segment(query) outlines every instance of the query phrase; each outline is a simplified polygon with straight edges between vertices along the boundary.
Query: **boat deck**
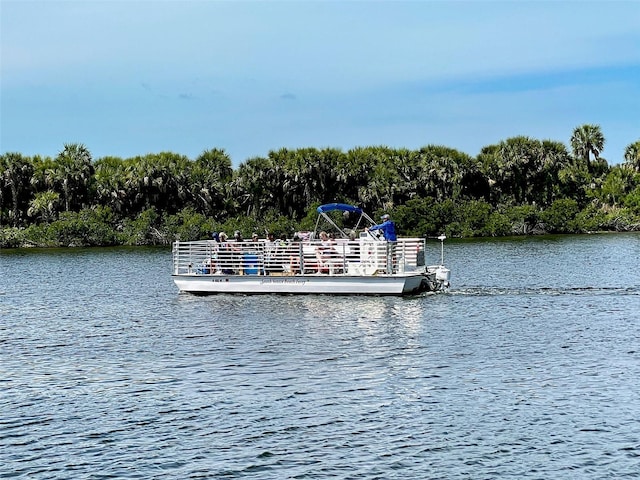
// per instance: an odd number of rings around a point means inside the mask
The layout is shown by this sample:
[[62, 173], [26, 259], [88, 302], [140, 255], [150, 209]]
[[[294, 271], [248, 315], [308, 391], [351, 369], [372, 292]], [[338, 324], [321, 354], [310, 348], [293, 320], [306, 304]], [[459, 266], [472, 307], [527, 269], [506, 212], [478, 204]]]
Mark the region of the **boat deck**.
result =
[[378, 240], [364, 233], [360, 238], [353, 240], [336, 239], [330, 243], [313, 240], [299, 241], [217, 242], [213, 240], [186, 242], [175, 242], [173, 246], [173, 274], [177, 276], [185, 275], [190, 276], [235, 275], [289, 276], [304, 275], [357, 276], [392, 275], [412, 272], [419, 273], [425, 271], [425, 240], [420, 238], [404, 238], [392, 243]]

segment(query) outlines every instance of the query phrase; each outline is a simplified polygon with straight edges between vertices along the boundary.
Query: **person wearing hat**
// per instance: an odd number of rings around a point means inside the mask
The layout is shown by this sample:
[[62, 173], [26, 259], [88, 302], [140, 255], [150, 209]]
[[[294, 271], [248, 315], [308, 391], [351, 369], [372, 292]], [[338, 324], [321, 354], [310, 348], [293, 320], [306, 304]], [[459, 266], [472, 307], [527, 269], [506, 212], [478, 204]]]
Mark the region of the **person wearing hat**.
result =
[[233, 263], [233, 256], [230, 245], [228, 242], [228, 235], [224, 232], [219, 232], [219, 239], [221, 243], [219, 247], [219, 251], [218, 256], [220, 265], [219, 267], [222, 273], [227, 274], [233, 274], [234, 270], [232, 269]]
[[395, 223], [391, 220], [389, 214], [384, 214], [381, 218], [383, 221], [383, 223], [369, 227], [368, 226], [368, 231], [381, 230], [385, 239], [389, 242], [397, 242], [397, 237]]

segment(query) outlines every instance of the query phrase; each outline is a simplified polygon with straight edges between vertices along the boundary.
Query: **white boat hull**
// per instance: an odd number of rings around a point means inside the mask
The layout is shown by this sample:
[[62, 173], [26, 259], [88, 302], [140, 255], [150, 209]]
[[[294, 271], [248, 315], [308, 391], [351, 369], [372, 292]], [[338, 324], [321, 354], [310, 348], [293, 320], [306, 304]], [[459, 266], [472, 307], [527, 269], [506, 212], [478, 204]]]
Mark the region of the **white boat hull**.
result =
[[305, 275], [283, 276], [243, 275], [173, 275], [174, 281], [180, 291], [200, 295], [217, 294], [315, 294], [352, 295], [400, 295], [415, 294], [433, 289], [429, 275], [418, 273], [368, 276], [355, 276]]
[[448, 288], [450, 271], [442, 265], [425, 266], [425, 240], [420, 238], [400, 238], [395, 242], [380, 241], [363, 232], [358, 239], [337, 239], [327, 244], [317, 240], [294, 241], [277, 243], [257, 242], [216, 242], [211, 240], [188, 242], [175, 242], [173, 246], [173, 280], [181, 292], [197, 294], [320, 294], [345, 295], [400, 295], [415, 294], [425, 291], [440, 291]]

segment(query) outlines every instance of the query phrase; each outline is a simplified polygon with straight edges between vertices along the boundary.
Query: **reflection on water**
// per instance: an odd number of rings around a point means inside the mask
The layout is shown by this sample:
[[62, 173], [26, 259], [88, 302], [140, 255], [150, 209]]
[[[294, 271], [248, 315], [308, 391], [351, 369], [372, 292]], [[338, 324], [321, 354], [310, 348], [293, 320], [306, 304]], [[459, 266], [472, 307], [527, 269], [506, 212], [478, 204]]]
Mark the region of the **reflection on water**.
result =
[[179, 294], [170, 279], [170, 252], [165, 249], [115, 249], [0, 252], [0, 440], [0, 477], [35, 478], [528, 478], [620, 478], [637, 476], [640, 453], [640, 396], [636, 385], [640, 374], [640, 280], [633, 260], [640, 257], [639, 235], [592, 236], [450, 242], [445, 257], [454, 274], [450, 293], [400, 298], [305, 296], [194, 296]]

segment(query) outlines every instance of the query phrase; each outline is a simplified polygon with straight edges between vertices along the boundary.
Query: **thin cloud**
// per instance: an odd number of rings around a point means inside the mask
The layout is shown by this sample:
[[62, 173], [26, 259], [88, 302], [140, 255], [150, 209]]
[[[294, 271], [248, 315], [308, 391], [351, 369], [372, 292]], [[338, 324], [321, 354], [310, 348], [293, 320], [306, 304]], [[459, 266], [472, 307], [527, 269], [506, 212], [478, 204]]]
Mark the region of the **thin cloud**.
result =
[[[490, 0], [456, 2], [363, 0], [356, 2], [269, 2], [89, 1], [3, 2], [0, 19], [2, 68], [1, 151], [19, 151], [26, 155], [53, 154], [70, 138], [80, 139], [97, 158], [103, 155], [131, 156], [168, 147], [192, 157], [213, 146], [225, 149], [236, 163], [284, 146], [336, 146], [346, 149], [355, 145], [380, 144], [412, 148], [435, 142], [469, 152], [516, 134], [566, 140], [572, 128], [584, 123], [600, 123], [607, 141], [606, 158], [611, 162], [621, 162], [625, 146], [637, 140], [640, 79], [639, 35], [640, 1], [497, 2]], [[165, 127], [178, 117], [182, 125], [189, 124], [188, 135]], [[51, 118], [68, 118], [52, 127]], [[117, 142], [99, 133], [110, 131]]]
[[445, 82], [426, 80], [422, 82], [410, 82], [402, 87], [406, 91], [414, 91], [424, 93], [442, 93], [477, 94], [500, 93], [506, 94], [520, 92], [553, 90], [551, 89], [579, 86], [594, 86], [612, 83], [624, 82], [637, 84], [637, 78], [640, 78], [640, 64], [628, 64], [603, 67], [579, 68], [550, 71], [538, 71], [523, 73], [496, 75], [491, 76], [461, 77], [450, 79]]

